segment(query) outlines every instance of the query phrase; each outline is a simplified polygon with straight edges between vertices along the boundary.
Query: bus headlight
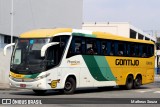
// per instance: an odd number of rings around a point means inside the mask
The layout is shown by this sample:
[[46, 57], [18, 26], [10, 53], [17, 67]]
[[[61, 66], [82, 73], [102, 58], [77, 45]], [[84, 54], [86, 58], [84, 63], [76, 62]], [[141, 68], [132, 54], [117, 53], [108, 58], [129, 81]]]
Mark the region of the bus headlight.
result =
[[51, 73], [46, 73], [48, 74], [45, 74], [36, 78], [35, 77], [35, 81], [48, 77], [50, 74]]

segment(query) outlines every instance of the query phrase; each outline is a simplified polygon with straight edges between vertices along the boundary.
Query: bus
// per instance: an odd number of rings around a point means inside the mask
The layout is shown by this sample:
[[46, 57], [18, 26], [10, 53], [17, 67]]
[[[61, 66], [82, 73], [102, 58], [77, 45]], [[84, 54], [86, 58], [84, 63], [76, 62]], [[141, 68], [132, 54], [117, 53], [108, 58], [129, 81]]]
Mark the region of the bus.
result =
[[96, 32], [84, 30], [67, 28], [57, 28], [55, 29], [41, 29], [29, 31], [24, 33], [19, 36], [18, 40], [14, 43], [9, 44], [4, 47], [4, 53], [6, 56], [6, 51], [9, 46], [14, 46], [11, 58], [10, 67], [9, 79], [9, 83], [11, 87], [26, 89], [31, 89], [37, 94], [44, 94], [48, 90], [59, 90], [66, 94], [73, 94], [77, 88], [94, 87], [102, 88], [107, 87], [122, 86], [127, 89], [138, 88], [142, 85], [147, 84], [154, 82], [154, 74], [155, 56], [154, 51], [155, 47], [153, 41], [139, 40], [127, 38], [122, 37], [108, 33], [102, 32]]

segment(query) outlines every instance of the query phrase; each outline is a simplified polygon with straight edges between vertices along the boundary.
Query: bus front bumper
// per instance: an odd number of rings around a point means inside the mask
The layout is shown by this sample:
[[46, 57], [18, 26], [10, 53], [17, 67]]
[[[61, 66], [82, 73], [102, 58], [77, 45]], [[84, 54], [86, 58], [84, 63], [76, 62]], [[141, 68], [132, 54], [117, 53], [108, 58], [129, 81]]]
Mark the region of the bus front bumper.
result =
[[46, 84], [46, 78], [39, 80], [31, 82], [24, 82], [16, 81], [12, 78], [9, 78], [9, 83], [11, 88], [16, 88], [29, 89], [33, 89], [44, 90], [48, 89], [49, 85], [50, 84]]

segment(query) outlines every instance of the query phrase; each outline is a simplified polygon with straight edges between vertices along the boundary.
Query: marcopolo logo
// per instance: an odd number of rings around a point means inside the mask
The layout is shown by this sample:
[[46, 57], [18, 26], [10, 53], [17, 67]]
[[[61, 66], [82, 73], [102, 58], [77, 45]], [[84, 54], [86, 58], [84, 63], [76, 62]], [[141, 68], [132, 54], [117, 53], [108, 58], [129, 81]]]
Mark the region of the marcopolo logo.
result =
[[135, 60], [127, 59], [116, 59], [115, 62], [116, 65], [120, 65], [133, 66], [139, 66], [139, 60]]

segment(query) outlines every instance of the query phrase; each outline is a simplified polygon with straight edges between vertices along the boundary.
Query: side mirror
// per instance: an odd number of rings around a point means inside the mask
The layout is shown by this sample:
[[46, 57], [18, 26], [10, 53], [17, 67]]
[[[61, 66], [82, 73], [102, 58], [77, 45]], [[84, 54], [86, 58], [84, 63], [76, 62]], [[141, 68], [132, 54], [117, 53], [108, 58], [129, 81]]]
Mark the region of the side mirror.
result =
[[59, 44], [59, 42], [52, 42], [50, 43], [49, 43], [45, 45], [41, 48], [41, 57], [44, 57], [45, 55], [46, 50], [51, 46]]
[[11, 43], [11, 44], [6, 45], [3, 50], [4, 56], [6, 56], [7, 50], [7, 48], [15, 45], [15, 43]]

